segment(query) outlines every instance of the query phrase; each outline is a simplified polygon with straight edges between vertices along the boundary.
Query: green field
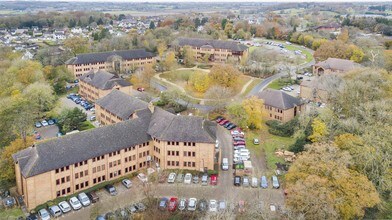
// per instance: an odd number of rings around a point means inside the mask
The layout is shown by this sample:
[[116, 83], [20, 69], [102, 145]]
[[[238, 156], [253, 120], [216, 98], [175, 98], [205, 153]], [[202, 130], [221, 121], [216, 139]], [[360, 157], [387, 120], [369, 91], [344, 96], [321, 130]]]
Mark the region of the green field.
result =
[[[291, 137], [282, 137], [273, 135], [268, 132], [268, 126], [264, 125], [263, 124], [263, 128], [259, 130], [249, 131], [246, 132], [246, 146], [254, 152], [255, 152], [257, 156], [262, 156], [260, 152], [263, 152], [266, 158], [267, 165], [269, 170], [273, 170], [277, 166], [274, 164], [278, 162], [285, 163], [284, 159], [275, 155], [276, 150], [281, 149], [286, 149], [294, 143], [295, 139]], [[253, 145], [253, 138], [258, 138], [261, 143], [258, 145]]]
[[0, 209], [0, 219], [17, 219], [17, 217], [24, 216], [24, 214], [21, 209], [16, 207], [17, 208], [7, 209]]

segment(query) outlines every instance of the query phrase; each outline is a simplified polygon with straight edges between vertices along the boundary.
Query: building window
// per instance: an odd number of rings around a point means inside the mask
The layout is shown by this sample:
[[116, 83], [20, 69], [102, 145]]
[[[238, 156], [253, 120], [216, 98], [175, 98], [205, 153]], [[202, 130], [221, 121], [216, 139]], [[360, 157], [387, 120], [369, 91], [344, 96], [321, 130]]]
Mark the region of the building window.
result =
[[79, 173], [75, 173], [75, 179], [78, 179], [79, 177]]
[[56, 193], [56, 197], [60, 197], [61, 196], [60, 191], [57, 191]]
[[56, 185], [60, 185], [60, 179], [57, 179], [56, 181]]
[[67, 182], [70, 182], [70, 176], [67, 176], [66, 179]]
[[75, 186], [75, 190], [79, 190], [79, 184], [76, 184]]
[[88, 174], [88, 170], [85, 170], [84, 175], [87, 176]]
[[96, 168], [95, 166], [92, 170], [93, 173], [96, 173]]
[[71, 189], [70, 191], [70, 187], [67, 188], [67, 193], [70, 193]]

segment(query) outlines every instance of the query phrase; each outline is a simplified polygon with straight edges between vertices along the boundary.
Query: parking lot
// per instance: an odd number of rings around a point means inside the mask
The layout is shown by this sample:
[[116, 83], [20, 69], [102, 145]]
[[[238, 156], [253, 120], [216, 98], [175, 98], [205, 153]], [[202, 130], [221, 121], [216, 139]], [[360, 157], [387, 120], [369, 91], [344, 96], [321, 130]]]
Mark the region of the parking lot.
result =
[[[67, 97], [63, 97], [59, 99], [62, 104], [63, 108], [71, 108], [71, 109], [76, 107], [80, 109], [87, 114], [87, 120], [90, 120], [91, 116], [95, 116], [95, 112], [94, 112], [90, 110], [85, 110], [81, 105], [77, 104], [70, 99], [67, 98]], [[99, 125], [97, 121], [91, 121], [91, 122], [95, 127], [99, 127]]]

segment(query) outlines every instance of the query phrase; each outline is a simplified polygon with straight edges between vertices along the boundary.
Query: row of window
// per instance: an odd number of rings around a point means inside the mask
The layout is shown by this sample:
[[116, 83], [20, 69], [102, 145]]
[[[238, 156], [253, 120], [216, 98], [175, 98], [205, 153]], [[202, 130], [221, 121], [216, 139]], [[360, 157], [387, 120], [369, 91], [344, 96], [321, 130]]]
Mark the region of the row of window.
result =
[[87, 165], [87, 160], [77, 163], [74, 164], [74, 167], [82, 166], [83, 165]]
[[160, 155], [160, 148], [159, 148], [155, 146], [154, 147], [154, 151], [159, 153]]
[[78, 179], [79, 177], [82, 178], [83, 176], [87, 176], [88, 174], [88, 170], [84, 170], [86, 171], [82, 171], [78, 173], [75, 173], [75, 179]]
[[106, 180], [106, 176], [104, 175], [93, 179], [93, 184], [99, 183]]
[[178, 146], [179, 144], [179, 142], [174, 142], [170, 141], [166, 143], [169, 145], [174, 145]]
[[120, 150], [116, 151], [115, 151], [111, 153], [109, 153], [109, 157], [110, 157], [120, 154]]
[[109, 168], [111, 168], [121, 164], [121, 160], [119, 158], [119, 160], [111, 162], [109, 162]]
[[132, 165], [134, 166], [126, 167], [125, 169], [125, 173], [132, 172], [134, 170], [136, 170], [136, 165]]
[[184, 142], [184, 144], [183, 142], [184, 146], [196, 146], [196, 143], [194, 142]]
[[196, 152], [186, 151], [183, 152], [185, 158], [186, 157], [195, 157], [196, 156]]
[[69, 186], [68, 188], [60, 190], [56, 192], [56, 197], [64, 196], [65, 195], [71, 192], [71, 188]]
[[185, 162], [184, 160], [183, 165], [185, 167], [196, 167], [196, 166], [195, 162]]
[[66, 176], [68, 177], [63, 177], [59, 179], [56, 179], [56, 185], [58, 185], [68, 182], [70, 182], [70, 176]]
[[92, 171], [94, 173], [102, 171], [106, 170], [105, 169], [105, 165], [104, 164], [100, 166], [98, 166], [93, 168]]
[[60, 172], [62, 172], [66, 170], [69, 170], [70, 168], [70, 166], [66, 166], [55, 170], [55, 172], [56, 174]]
[[170, 166], [179, 166], [179, 161], [167, 161], [167, 165]]
[[111, 173], [109, 173], [109, 177], [110, 179], [121, 175], [121, 170], [116, 171]]
[[139, 153], [139, 158], [141, 158], [149, 155], [149, 151], [146, 151], [142, 153]]
[[89, 182], [88, 181], [78, 184], [75, 185], [75, 190], [77, 190], [85, 188], [89, 186]]
[[133, 150], [137, 149], [136, 148], [136, 146], [131, 146], [133, 147], [129, 147], [123, 150], [126, 152]]
[[101, 156], [100, 156], [92, 158], [92, 162], [99, 161], [104, 159], [104, 155], [103, 155]]
[[179, 156], [179, 151], [168, 151], [167, 155], [170, 156]]
[[133, 160], [136, 160], [136, 155], [132, 155], [124, 158], [125, 162], [125, 163], [129, 162]]
[[[196, 143], [194, 142], [183, 142], [183, 145], [186, 146], [196, 146]], [[172, 145], [179, 146], [179, 142], [174, 142], [170, 141], [166, 143], [169, 145]]]

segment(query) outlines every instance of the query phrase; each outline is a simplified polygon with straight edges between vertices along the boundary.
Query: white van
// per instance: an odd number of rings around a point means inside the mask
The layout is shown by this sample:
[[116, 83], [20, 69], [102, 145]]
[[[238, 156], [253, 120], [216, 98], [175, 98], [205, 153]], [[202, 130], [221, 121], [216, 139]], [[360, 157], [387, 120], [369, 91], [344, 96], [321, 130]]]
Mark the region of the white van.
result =
[[254, 188], [257, 188], [258, 186], [258, 181], [257, 177], [253, 177], [251, 182], [251, 186]]
[[223, 158], [222, 161], [222, 170], [228, 170], [229, 169], [229, 165], [228, 158]]

